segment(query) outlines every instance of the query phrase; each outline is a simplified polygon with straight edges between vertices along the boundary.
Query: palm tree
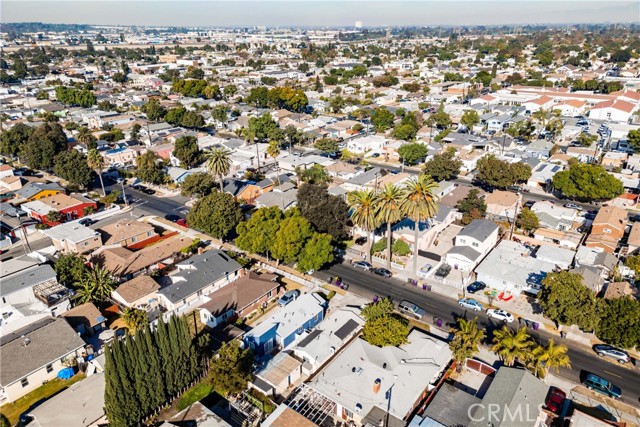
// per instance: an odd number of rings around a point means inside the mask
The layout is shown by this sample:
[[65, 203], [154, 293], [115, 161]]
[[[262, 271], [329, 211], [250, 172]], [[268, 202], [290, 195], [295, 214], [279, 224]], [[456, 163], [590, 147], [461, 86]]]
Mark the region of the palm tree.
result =
[[94, 136], [91, 131], [88, 127], [82, 126], [78, 131], [76, 138], [77, 141], [87, 145], [88, 149], [92, 147], [89, 147], [90, 143], [95, 142], [96, 140], [95, 136]]
[[224, 176], [228, 174], [231, 166], [231, 162], [230, 158], [231, 152], [227, 149], [223, 147], [213, 147], [211, 150], [205, 153], [206, 163], [205, 161], [205, 166], [209, 173], [219, 178], [220, 186], [220, 191], [224, 192], [224, 181], [223, 183]]
[[402, 205], [402, 212], [414, 221], [414, 247], [413, 274], [417, 274], [417, 267], [419, 244], [418, 245], [420, 221], [434, 217], [438, 210], [435, 193], [438, 188], [438, 184], [428, 175], [422, 174], [417, 177], [412, 179], [406, 184], [404, 201]]
[[[350, 207], [350, 214], [352, 222], [357, 226], [372, 234], [378, 224], [378, 218], [376, 212], [376, 196], [374, 190], [370, 189], [351, 192], [347, 196], [347, 202]], [[368, 258], [371, 262], [371, 247], [373, 239], [372, 235], [368, 242]]]
[[404, 191], [401, 187], [391, 184], [387, 184], [376, 196], [376, 200], [377, 216], [380, 223], [386, 223], [387, 229], [387, 252], [388, 256], [387, 261], [387, 269], [391, 270], [392, 250], [392, 229], [391, 231], [392, 224], [398, 221], [402, 218], [402, 204], [404, 197]]
[[280, 153], [280, 143], [275, 140], [270, 141], [270, 142], [266, 152], [274, 161], [276, 166], [276, 170], [278, 178], [278, 184], [280, 185], [279, 167], [278, 163], [276, 159], [277, 157]]
[[556, 345], [554, 340], [550, 338], [547, 347], [541, 347], [538, 355], [543, 367], [540, 377], [544, 377], [550, 368], [555, 368], [556, 372], [559, 372], [559, 367], [565, 367], [570, 368], [571, 366], [570, 358], [567, 354], [568, 348], [563, 345]]
[[478, 348], [485, 337], [485, 331], [478, 329], [477, 322], [477, 316], [472, 320], [468, 320], [464, 318], [459, 318], [457, 327], [452, 329], [451, 332], [455, 335], [449, 345], [455, 359], [459, 367], [468, 358], [473, 357], [474, 354], [478, 352]]
[[106, 198], [106, 193], [103, 181], [102, 174], [103, 168], [104, 170], [105, 163], [104, 159], [97, 149], [91, 149], [88, 153], [87, 158], [87, 162], [88, 166], [96, 172], [99, 177], [103, 193]]
[[92, 301], [104, 301], [109, 298], [114, 289], [115, 282], [111, 277], [110, 273], [105, 269], [98, 267], [94, 267], [94, 268], [87, 270], [78, 281], [73, 284], [78, 290], [78, 299], [80, 303], [84, 303]]
[[507, 366], [512, 366], [517, 359], [526, 360], [529, 353], [533, 348], [535, 344], [527, 332], [526, 327], [522, 327], [516, 333], [505, 325], [502, 329], [495, 331], [493, 341], [494, 345], [492, 346], [491, 350], [500, 356], [500, 357]]
[[149, 323], [148, 314], [146, 311], [129, 307], [124, 310], [123, 319], [125, 323], [130, 330], [137, 331], [141, 330]]

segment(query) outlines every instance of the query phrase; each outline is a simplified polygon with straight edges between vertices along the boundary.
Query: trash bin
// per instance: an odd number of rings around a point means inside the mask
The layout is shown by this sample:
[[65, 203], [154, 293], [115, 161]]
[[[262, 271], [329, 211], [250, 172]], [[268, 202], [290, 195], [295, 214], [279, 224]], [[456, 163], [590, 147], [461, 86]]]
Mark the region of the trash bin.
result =
[[331, 284], [333, 283], [333, 277], [330, 276], [327, 280], [328, 283]]
[[438, 319], [437, 318], [436, 323], [438, 327], [442, 327], [443, 322], [442, 319]]
[[423, 290], [427, 290], [427, 284], [423, 284], [422, 287]]
[[539, 326], [540, 325], [536, 322], [533, 322], [533, 328], [534, 330], [538, 330]]

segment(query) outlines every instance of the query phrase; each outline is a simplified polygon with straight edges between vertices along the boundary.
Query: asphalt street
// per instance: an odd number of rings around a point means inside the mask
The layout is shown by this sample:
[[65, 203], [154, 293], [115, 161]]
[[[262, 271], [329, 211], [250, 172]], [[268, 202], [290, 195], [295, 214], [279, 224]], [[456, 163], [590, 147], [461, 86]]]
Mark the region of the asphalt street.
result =
[[[182, 196], [166, 197], [158, 197], [155, 195], [149, 195], [135, 189], [130, 186], [125, 186], [125, 193], [128, 202], [138, 209], [143, 211], [150, 215], [155, 215], [163, 218], [167, 215], [171, 214], [186, 217], [186, 212], [190, 209], [184, 205], [190, 199]], [[118, 184], [114, 184], [106, 187], [107, 191], [116, 190], [122, 193], [122, 187]]]
[[[434, 317], [442, 319], [444, 323], [443, 328], [449, 323], [454, 324], [459, 316], [470, 318], [478, 316], [479, 326], [487, 330], [487, 334], [490, 340], [493, 330], [502, 326], [500, 322], [490, 318], [483, 312], [478, 312], [467, 310], [459, 306], [456, 301], [434, 292], [430, 292], [393, 278], [382, 278], [371, 273], [356, 269], [348, 264], [337, 264], [325, 271], [317, 272], [313, 275], [325, 281], [329, 277], [341, 277], [344, 283], [349, 285], [349, 291], [371, 300], [376, 295], [380, 297], [391, 297], [396, 305], [403, 300], [408, 300], [418, 305], [426, 311], [425, 320], [432, 323]], [[568, 347], [568, 352], [572, 365], [571, 369], [561, 368], [558, 375], [568, 380], [579, 383], [586, 373], [594, 373], [603, 377], [622, 388], [623, 392], [621, 400], [636, 407], [640, 394], [640, 366], [621, 366], [616, 363], [601, 359], [589, 348], [570, 340], [560, 338], [547, 332], [530, 329], [529, 333], [541, 343], [546, 343], [551, 337], [558, 343], [562, 343]], [[512, 326], [517, 327], [517, 323], [513, 322]]]

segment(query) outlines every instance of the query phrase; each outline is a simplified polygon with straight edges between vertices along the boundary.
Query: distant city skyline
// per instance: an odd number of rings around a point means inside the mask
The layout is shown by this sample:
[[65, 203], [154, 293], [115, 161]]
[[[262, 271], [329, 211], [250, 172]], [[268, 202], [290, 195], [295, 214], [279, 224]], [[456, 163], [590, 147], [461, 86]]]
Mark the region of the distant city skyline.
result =
[[107, 25], [179, 26], [194, 27], [217, 26], [281, 26], [310, 27], [317, 26], [353, 26], [357, 20], [365, 27], [398, 26], [507, 25], [542, 24], [610, 23], [636, 22], [640, 12], [640, 2], [626, 1], [554, 1], [546, 0], [514, 1], [480, 1], [476, 0], [458, 1], [413, 1], [399, 0], [373, 1], [369, 0], [351, 1], [317, 1], [311, 0], [289, 1], [245, 1], [241, 0], [231, 1], [95, 1], [87, 0], [65, 1], [33, 1], [29, 0], [13, 1], [2, 1], [2, 22], [32, 22]]

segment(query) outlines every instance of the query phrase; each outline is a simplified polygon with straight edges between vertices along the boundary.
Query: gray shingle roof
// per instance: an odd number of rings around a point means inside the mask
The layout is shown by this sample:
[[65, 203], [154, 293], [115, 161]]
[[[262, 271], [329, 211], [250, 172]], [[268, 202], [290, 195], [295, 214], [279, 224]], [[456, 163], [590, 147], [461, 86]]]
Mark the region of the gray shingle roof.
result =
[[431, 402], [425, 411], [423, 415], [445, 426], [466, 426], [470, 424], [472, 415], [471, 410], [473, 405], [481, 402], [480, 399], [448, 383], [444, 383]]
[[[7, 386], [29, 374], [55, 361], [84, 346], [84, 342], [67, 322], [64, 318], [46, 318], [0, 338], [0, 382], [1, 386]], [[22, 338], [23, 334], [29, 341]]]
[[56, 280], [56, 273], [50, 265], [44, 264], [27, 269], [2, 278], [2, 285], [0, 288], [0, 296], [4, 296], [9, 295], [24, 288], [31, 287], [49, 280]]
[[479, 260], [479, 259], [482, 254], [470, 247], [466, 246], [455, 246], [449, 250], [448, 253], [453, 254], [457, 254], [461, 255], [465, 257], [471, 261], [475, 261]]
[[16, 194], [24, 198], [29, 198], [35, 195], [44, 190], [56, 190], [63, 191], [62, 187], [56, 183], [48, 183], [34, 182], [25, 185], [20, 189], [16, 191]]
[[173, 303], [175, 303], [191, 295], [222, 278], [241, 269], [239, 264], [222, 251], [218, 250], [211, 250], [195, 256], [177, 265], [178, 267], [183, 266], [189, 266], [189, 269], [185, 269], [176, 273], [176, 277], [183, 277], [187, 280], [177, 282], [159, 290], [158, 293], [163, 295]]
[[471, 237], [477, 240], [482, 242], [486, 240], [490, 235], [498, 229], [497, 225], [491, 221], [487, 220], [477, 219], [474, 220], [459, 233], [459, 236], [466, 236]]

